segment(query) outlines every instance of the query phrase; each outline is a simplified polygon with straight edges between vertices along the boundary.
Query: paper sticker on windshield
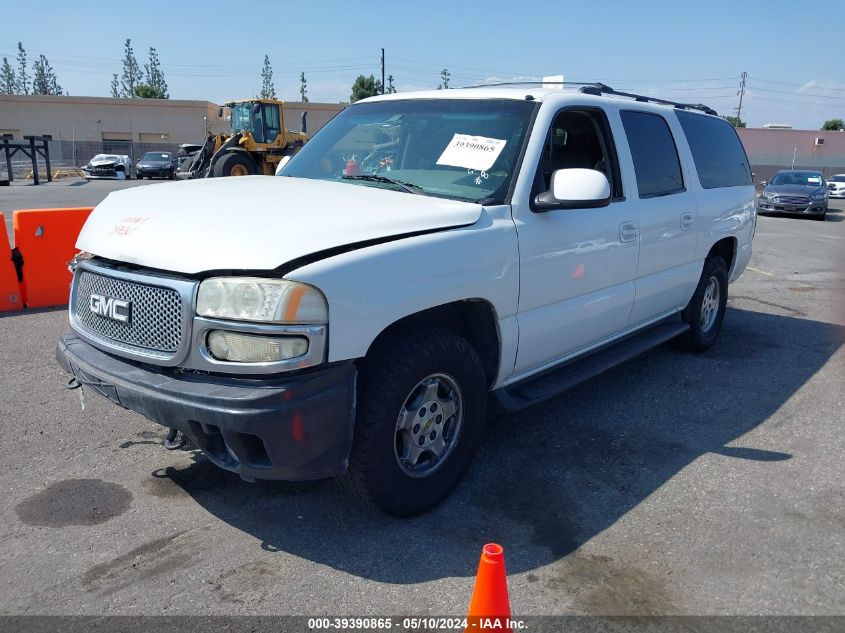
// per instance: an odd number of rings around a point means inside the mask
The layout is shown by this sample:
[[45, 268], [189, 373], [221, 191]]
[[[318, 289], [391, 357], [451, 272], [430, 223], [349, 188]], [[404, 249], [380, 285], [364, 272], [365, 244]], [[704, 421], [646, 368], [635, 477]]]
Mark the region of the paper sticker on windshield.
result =
[[507, 140], [460, 134], [456, 133], [435, 164], [485, 171], [491, 168], [506, 145]]
[[821, 178], [817, 177], [808, 177], [807, 179], [809, 183], [818, 184], [822, 183], [821, 182]]

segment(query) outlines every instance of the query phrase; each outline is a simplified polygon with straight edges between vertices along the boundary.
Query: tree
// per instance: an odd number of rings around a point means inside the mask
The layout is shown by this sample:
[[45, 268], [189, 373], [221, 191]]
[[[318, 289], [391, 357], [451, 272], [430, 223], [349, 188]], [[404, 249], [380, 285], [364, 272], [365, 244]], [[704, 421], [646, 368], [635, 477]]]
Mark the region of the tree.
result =
[[722, 118], [729, 122], [733, 127], [738, 128], [746, 128], [746, 123], [740, 119], [734, 116], [723, 116]]
[[27, 54], [20, 41], [17, 43], [18, 51], [18, 58], [17, 56], [18, 65], [17, 86], [16, 84], [18, 94], [29, 94], [29, 76], [27, 70]]
[[62, 87], [58, 84], [56, 75], [45, 55], [41, 54], [38, 59], [34, 62], [33, 67], [34, 76], [32, 87], [32, 93], [36, 95], [62, 95]]
[[165, 99], [169, 98], [167, 94], [161, 92], [161, 90], [147, 83], [137, 84], [135, 88], [133, 96], [138, 98], [157, 99]]
[[269, 57], [266, 53], [261, 73], [262, 83], [262, 87], [258, 98], [267, 99], [276, 99], [276, 95], [273, 80], [273, 72]]
[[114, 73], [111, 81], [110, 86], [111, 96], [114, 98], [120, 98], [120, 84], [117, 73]]
[[17, 81], [14, 70], [6, 57], [3, 57], [3, 62], [1, 67], [0, 65], [0, 94], [17, 94]]
[[390, 94], [398, 92], [397, 91], [394, 85], [394, 79], [392, 75], [388, 75], [387, 81], [386, 92], [386, 93]]
[[840, 118], [836, 118], [825, 121], [820, 130], [827, 130], [838, 131], [845, 130], [845, 121]]
[[374, 75], [370, 74], [367, 78], [363, 75], [358, 76], [352, 86], [352, 91], [350, 97], [350, 102], [355, 102], [362, 99], [377, 95], [382, 93], [382, 87], [381, 82], [375, 79]]
[[[142, 92], [144, 93], [143, 98], [169, 99], [167, 82], [165, 80], [155, 48], [151, 47], [149, 50], [149, 63], [144, 65], [145, 81], [146, 86]], [[138, 93], [139, 85], [135, 91], [135, 95], [141, 97], [142, 95]]]
[[438, 89], [449, 89], [449, 83], [451, 75], [448, 69], [444, 68], [441, 72], [441, 76], [442, 84], [438, 85]]
[[123, 68], [121, 80], [121, 85], [120, 96], [131, 98], [135, 96], [135, 89], [141, 82], [141, 69], [134, 55], [133, 49], [131, 45], [131, 39], [127, 38], [125, 44], [125, 53], [123, 61]]
[[309, 100], [307, 96], [307, 83], [304, 71], [302, 72], [300, 78], [300, 88], [301, 102], [308, 102]]

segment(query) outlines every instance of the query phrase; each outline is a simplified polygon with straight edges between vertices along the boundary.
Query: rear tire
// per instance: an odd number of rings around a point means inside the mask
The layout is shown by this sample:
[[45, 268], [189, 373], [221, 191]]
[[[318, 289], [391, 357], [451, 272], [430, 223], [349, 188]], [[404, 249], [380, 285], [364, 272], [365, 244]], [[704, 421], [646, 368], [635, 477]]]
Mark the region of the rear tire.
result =
[[705, 262], [700, 280], [691, 300], [682, 313], [682, 320], [690, 325], [689, 330], [679, 337], [678, 341], [683, 348], [693, 352], [702, 352], [710, 348], [717, 340], [725, 314], [728, 291], [728, 275], [727, 266], [722, 256], [710, 255]]
[[359, 376], [355, 434], [347, 473], [338, 480], [341, 486], [373, 507], [393, 516], [408, 517], [421, 514], [441, 502], [461, 481], [479, 444], [486, 416], [487, 385], [483, 366], [475, 350], [463, 337], [444, 329], [428, 329], [384, 344], [364, 361]]
[[254, 175], [259, 173], [258, 167], [251, 157], [241, 152], [229, 152], [216, 161], [213, 170], [213, 177], [220, 177]]

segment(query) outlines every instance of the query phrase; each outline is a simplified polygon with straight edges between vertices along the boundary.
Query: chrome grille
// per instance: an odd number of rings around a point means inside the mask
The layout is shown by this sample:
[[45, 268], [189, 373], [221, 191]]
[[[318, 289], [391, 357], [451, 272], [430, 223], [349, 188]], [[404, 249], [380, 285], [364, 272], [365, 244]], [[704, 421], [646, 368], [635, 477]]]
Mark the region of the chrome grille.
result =
[[778, 196], [775, 201], [775, 202], [779, 204], [802, 205], [809, 205], [811, 201], [809, 197], [795, 196]]
[[[174, 289], [119, 279], [83, 270], [78, 270], [75, 286], [73, 311], [76, 323], [94, 337], [108, 342], [119, 347], [138, 348], [151, 351], [165, 357], [176, 353], [182, 340], [183, 304], [180, 294]], [[92, 312], [90, 308], [90, 298], [92, 294], [98, 294], [131, 302], [131, 316], [129, 322], [124, 323]]]

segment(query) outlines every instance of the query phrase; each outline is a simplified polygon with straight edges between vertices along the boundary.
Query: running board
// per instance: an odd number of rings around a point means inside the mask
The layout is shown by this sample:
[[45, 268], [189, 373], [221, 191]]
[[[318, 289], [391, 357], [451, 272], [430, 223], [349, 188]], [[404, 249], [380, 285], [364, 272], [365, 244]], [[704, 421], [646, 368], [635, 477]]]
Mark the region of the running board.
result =
[[574, 359], [561, 366], [511, 385], [493, 391], [501, 406], [507, 411], [512, 412], [520, 410], [555, 396], [567, 390], [676, 337], [688, 330], [688, 325], [674, 317], [669, 320], [662, 321], [642, 331], [604, 346], [585, 356]]

